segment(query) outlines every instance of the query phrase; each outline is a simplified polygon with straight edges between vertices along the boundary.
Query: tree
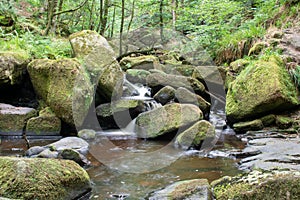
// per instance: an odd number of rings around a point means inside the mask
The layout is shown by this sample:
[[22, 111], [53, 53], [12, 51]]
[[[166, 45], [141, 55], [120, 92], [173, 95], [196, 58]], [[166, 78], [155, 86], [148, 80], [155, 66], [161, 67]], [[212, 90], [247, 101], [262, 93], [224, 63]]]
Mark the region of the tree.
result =
[[119, 48], [120, 48], [119, 51], [119, 56], [123, 55], [122, 54], [122, 45], [123, 29], [124, 25], [125, 11], [125, 0], [122, 0], [121, 9], [121, 20], [120, 29], [120, 33]]

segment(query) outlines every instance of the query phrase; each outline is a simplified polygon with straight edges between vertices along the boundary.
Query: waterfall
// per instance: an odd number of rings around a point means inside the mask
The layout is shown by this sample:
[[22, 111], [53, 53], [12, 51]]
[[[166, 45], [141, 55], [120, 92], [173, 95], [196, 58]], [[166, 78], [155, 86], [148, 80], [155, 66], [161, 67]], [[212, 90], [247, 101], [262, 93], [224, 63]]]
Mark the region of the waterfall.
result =
[[145, 86], [141, 84], [134, 84], [128, 81], [124, 75], [124, 81], [123, 86], [127, 87], [130, 92], [130, 96], [125, 98], [134, 99], [142, 99], [140, 100], [146, 99], [150, 97], [151, 97], [151, 90], [150, 88]]
[[153, 99], [149, 100], [148, 100], [144, 102], [146, 110], [147, 111], [149, 111], [157, 108], [162, 107], [162, 104], [161, 104], [157, 102]]

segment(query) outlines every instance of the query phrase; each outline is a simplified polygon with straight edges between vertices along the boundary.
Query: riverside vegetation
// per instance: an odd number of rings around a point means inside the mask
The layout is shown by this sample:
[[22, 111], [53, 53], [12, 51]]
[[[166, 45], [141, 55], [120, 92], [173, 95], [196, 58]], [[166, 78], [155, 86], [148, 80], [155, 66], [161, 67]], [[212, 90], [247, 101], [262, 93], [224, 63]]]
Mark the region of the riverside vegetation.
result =
[[[30, 0], [11, 1], [5, 0], [0, 5], [0, 138], [22, 138], [26, 140], [28, 148], [22, 157], [0, 156], [0, 197], [15, 199], [74, 199], [89, 195], [93, 187], [89, 176], [85, 170], [94, 165], [89, 152], [90, 145], [95, 143], [104, 129], [123, 129], [134, 120], [135, 131], [128, 133], [138, 139], [152, 141], [173, 141], [173, 149], [205, 151], [209, 151], [220, 137], [218, 129], [233, 128], [237, 136], [247, 147], [239, 151], [228, 151], [229, 157], [239, 159], [239, 168], [245, 172], [234, 177], [225, 176], [210, 183], [205, 179], [182, 180], [145, 195], [146, 199], [299, 199], [299, 183], [300, 157], [299, 146], [300, 114], [299, 107], [300, 69], [300, 28], [299, 19], [300, 0], [209, 0], [205, 1], [189, 0], [149, 0], [141, 1], [85, 0], [81, 1], [55, 0], [40, 1]], [[217, 127], [210, 120], [210, 114], [216, 107], [225, 109], [227, 123]], [[60, 140], [44, 146], [30, 146], [31, 138]], [[211, 89], [211, 85], [222, 89], [220, 93]], [[89, 118], [92, 112], [96, 119]], [[129, 195], [128, 200], [137, 198]]]

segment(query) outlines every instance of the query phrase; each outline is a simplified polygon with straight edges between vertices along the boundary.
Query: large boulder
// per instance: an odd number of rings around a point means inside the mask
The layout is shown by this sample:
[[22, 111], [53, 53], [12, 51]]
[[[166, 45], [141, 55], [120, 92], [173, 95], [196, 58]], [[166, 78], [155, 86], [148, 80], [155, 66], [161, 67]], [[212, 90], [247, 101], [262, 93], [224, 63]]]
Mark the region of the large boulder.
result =
[[29, 56], [24, 52], [0, 52], [0, 88], [8, 87], [8, 86], [20, 84], [22, 82], [24, 74], [26, 70], [26, 67], [29, 61]]
[[153, 98], [158, 102], [164, 105], [172, 100], [174, 100], [175, 96], [175, 91], [176, 91], [173, 87], [169, 86], [166, 86], [164, 87], [155, 94]]
[[142, 69], [146, 70], [153, 69], [157, 69], [159, 65], [159, 61], [157, 57], [150, 55], [145, 55], [147, 56], [131, 57], [124, 57], [120, 62], [120, 64], [123, 70], [132, 69]]
[[186, 200], [194, 199], [201, 200], [210, 200], [212, 199], [212, 195], [210, 190], [210, 186], [207, 179], [191, 179], [193, 180], [189, 180], [179, 181], [174, 183], [161, 190], [157, 191], [150, 195], [149, 200], [168, 200], [172, 199], [173, 200], [177, 199]]
[[155, 138], [163, 135], [177, 130], [181, 127], [189, 125], [203, 118], [203, 114], [201, 110], [197, 106], [190, 104], [182, 104], [174, 103], [172, 104], [166, 105], [162, 107], [143, 113], [138, 116], [136, 121], [138, 137], [143, 138]]
[[0, 166], [1, 170], [0, 179], [0, 196], [13, 199], [47, 199], [51, 200], [64, 199], [77, 199], [87, 192], [91, 190], [90, 180], [86, 171], [73, 161], [35, 158], [34, 159], [26, 158], [0, 157]]
[[28, 120], [27, 124], [26, 125], [26, 135], [60, 135], [61, 125], [61, 120], [57, 117], [55, 115], [48, 106], [47, 108], [46, 108], [39, 112], [39, 116], [38, 117], [34, 117]]
[[179, 134], [176, 138], [176, 145], [178, 145], [182, 148], [186, 149], [191, 148], [195, 148], [199, 149], [200, 148], [202, 143], [205, 139], [209, 138], [213, 139], [215, 136], [215, 129], [213, 125], [209, 122], [204, 120], [200, 120], [202, 121], [197, 122], [192, 126], [183, 132]]
[[260, 60], [246, 67], [232, 83], [230, 83], [227, 95], [226, 108], [227, 119], [232, 123], [249, 118], [256, 118], [269, 112], [282, 111], [293, 107], [299, 104], [298, 96], [296, 88], [292, 82], [291, 79], [279, 58], [273, 56], [268, 59], [268, 61]]
[[282, 171], [262, 172], [257, 170], [245, 175], [241, 175], [234, 177], [224, 177], [211, 183], [214, 191], [213, 191], [215, 198], [219, 200], [238, 199], [253, 199], [257, 200], [274, 199], [298, 199], [300, 195], [300, 176], [299, 172], [295, 171]]
[[25, 126], [27, 121], [31, 118], [36, 116], [37, 114], [36, 110], [32, 108], [22, 107], [15, 107], [11, 105], [7, 104], [4, 104], [0, 103], [0, 135], [22, 135]]
[[87, 71], [91, 79], [92, 84], [98, 86], [97, 91], [101, 97], [108, 101], [109, 101], [113, 98], [118, 98], [122, 96], [122, 89], [123, 79], [124, 75], [118, 63], [115, 58], [115, 54], [104, 37], [103, 37], [94, 31], [85, 31], [87, 30], [72, 34], [69, 38], [72, 48], [76, 57], [82, 60], [82, 64]]
[[[82, 67], [77, 59], [63, 59], [57, 60], [39, 59], [31, 62], [28, 66], [28, 70], [35, 92], [51, 109], [55, 114], [58, 117], [68, 124], [72, 125], [77, 124], [81, 124], [83, 120], [82, 118], [86, 115], [92, 100], [93, 94], [93, 85], [91, 84], [89, 76]], [[74, 108], [76, 112], [72, 112]]]
[[166, 86], [170, 86], [176, 89], [180, 87], [183, 87], [193, 91], [197, 93], [200, 93], [205, 91], [205, 87], [202, 83], [195, 79], [190, 77], [180, 76], [176, 75], [172, 75], [161, 73], [154, 73], [148, 76], [147, 77], [147, 83], [149, 87], [156, 88], [158, 87], [159, 88]]

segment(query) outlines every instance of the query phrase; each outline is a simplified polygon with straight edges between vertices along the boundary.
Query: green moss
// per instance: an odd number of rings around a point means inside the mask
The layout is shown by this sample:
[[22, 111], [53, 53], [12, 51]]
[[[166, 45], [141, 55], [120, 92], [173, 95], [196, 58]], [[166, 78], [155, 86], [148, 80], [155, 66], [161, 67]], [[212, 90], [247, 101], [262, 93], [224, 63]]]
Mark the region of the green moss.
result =
[[256, 120], [244, 122], [235, 123], [233, 126], [233, 129], [237, 132], [238, 132], [255, 131], [263, 129], [263, 124], [261, 120], [258, 119]]
[[287, 128], [291, 127], [294, 121], [292, 118], [284, 116], [276, 116], [276, 124], [279, 128], [283, 129], [287, 129]]
[[49, 199], [53, 200], [60, 199], [67, 199], [72, 198], [72, 195], [81, 194], [90, 188], [89, 177], [87, 173], [78, 165], [74, 161], [51, 159], [30, 159], [18, 158], [0, 157], [0, 166], [1, 170], [0, 179], [0, 196], [16, 199]]

